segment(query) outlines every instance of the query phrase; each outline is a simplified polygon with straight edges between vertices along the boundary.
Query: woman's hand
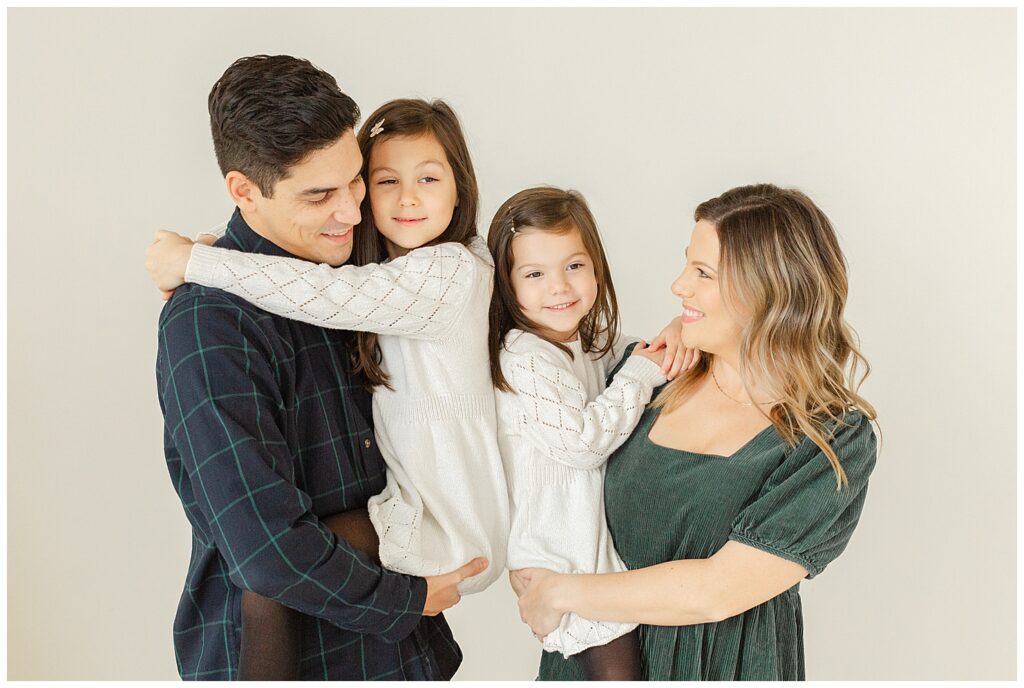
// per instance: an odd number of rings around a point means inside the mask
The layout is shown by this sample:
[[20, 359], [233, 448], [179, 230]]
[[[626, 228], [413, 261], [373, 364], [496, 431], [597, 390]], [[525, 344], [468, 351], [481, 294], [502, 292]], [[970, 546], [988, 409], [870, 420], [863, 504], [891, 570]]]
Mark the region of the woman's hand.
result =
[[561, 608], [556, 601], [564, 587], [571, 582], [572, 576], [538, 568], [530, 568], [510, 573], [510, 580], [519, 597], [518, 603], [521, 619], [529, 626], [537, 638], [541, 639], [556, 629], [567, 610]]
[[[649, 349], [652, 353], [664, 349], [664, 357], [660, 362], [663, 372], [668, 380], [672, 380], [680, 373], [693, 367], [699, 359], [700, 354], [699, 350], [687, 348], [682, 342], [681, 331], [681, 317], [676, 316], [657, 336], [652, 342]], [[650, 358], [656, 363], [660, 361]]]
[[152, 280], [163, 293], [165, 300], [170, 297], [173, 290], [185, 282], [184, 277], [194, 241], [170, 231], [161, 230], [156, 233], [154, 241], [146, 250], [146, 268]]
[[517, 597], [520, 597], [527, 588], [530, 579], [528, 575], [523, 572], [527, 570], [509, 570], [509, 576], [510, 584]]

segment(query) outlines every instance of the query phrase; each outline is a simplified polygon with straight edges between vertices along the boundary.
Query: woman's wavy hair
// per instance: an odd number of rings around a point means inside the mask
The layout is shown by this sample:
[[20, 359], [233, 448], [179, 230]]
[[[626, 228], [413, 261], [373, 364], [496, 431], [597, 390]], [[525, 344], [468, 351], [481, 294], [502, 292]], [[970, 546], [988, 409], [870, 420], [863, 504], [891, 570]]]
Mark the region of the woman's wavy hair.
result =
[[[449, 105], [442, 100], [399, 99], [383, 104], [366, 119], [356, 138], [363, 157], [362, 175], [369, 185], [368, 172], [374, 145], [393, 138], [413, 138], [425, 135], [432, 135], [441, 146], [453, 171], [457, 199], [451, 222], [444, 232], [426, 245], [454, 242], [466, 245], [477, 235], [477, 217], [479, 202], [478, 186], [472, 161], [458, 117]], [[388, 258], [386, 245], [374, 222], [370, 197], [367, 192], [361, 207], [361, 220], [355, 229], [352, 262], [357, 265], [379, 263]], [[376, 333], [358, 331], [356, 335], [355, 370], [364, 374], [371, 388], [380, 385], [390, 388], [389, 378], [380, 366], [381, 356]], [[379, 126], [380, 132], [370, 136]]]
[[[848, 291], [847, 266], [832, 225], [823, 212], [802, 192], [766, 184], [737, 187], [700, 204], [693, 213], [695, 221], [705, 220], [715, 226], [721, 247], [719, 270], [725, 304], [750, 317], [741, 334], [740, 371], [745, 390], [750, 391], [749, 380], [756, 379], [759, 391], [777, 401], [765, 414], [791, 447], [803, 436], [810, 438], [824, 453], [837, 474], [837, 490], [847, 484], [846, 474], [828, 442], [848, 411], [858, 410], [874, 422], [876, 410], [857, 392], [871, 368], [857, 347], [856, 335], [843, 316]], [[705, 352], [696, 366], [666, 387], [653, 402], [655, 406], [673, 409], [694, 392], [713, 366], [713, 356]]]
[[613, 347], [619, 328], [619, 315], [615, 291], [608, 264], [595, 220], [584, 198], [578, 191], [541, 186], [520, 191], [505, 201], [496, 212], [488, 231], [488, 247], [495, 263], [495, 280], [490, 307], [488, 341], [492, 381], [496, 388], [503, 391], [513, 391], [501, 370], [499, 358], [507, 333], [514, 328], [535, 334], [572, 356], [572, 352], [563, 344], [552, 341], [540, 333], [538, 326], [524, 315], [513, 290], [511, 276], [514, 260], [512, 243], [517, 234], [541, 231], [562, 234], [573, 231], [579, 231], [584, 246], [593, 262], [598, 291], [594, 305], [579, 323], [578, 335], [584, 352], [607, 355]]

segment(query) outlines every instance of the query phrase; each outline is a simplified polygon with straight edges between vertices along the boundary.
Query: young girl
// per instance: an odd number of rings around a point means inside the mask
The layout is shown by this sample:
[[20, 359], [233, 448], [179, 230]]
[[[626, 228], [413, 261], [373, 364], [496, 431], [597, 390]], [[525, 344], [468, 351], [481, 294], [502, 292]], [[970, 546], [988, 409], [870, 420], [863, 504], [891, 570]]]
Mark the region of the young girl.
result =
[[[489, 344], [498, 415], [499, 440], [512, 499], [508, 568], [542, 567], [568, 573], [598, 573], [624, 571], [606, 524], [603, 502], [604, 465], [610, 454], [630, 436], [655, 388], [667, 380], [651, 352], [681, 326], [677, 318], [649, 348], [639, 343], [626, 363], [605, 388], [605, 379], [629, 342], [618, 336], [618, 314], [614, 289], [596, 224], [583, 198], [576, 192], [541, 186], [519, 192], [502, 204], [491, 224], [487, 243], [495, 262], [495, 287], [491, 305]], [[557, 629], [542, 639], [544, 650], [578, 656], [587, 679], [640, 679], [637, 625], [594, 621], [568, 614]], [[692, 362], [694, 351], [682, 355], [668, 370], [671, 375]]]
[[[324, 327], [359, 331], [356, 366], [374, 386], [373, 411], [377, 440], [387, 466], [387, 488], [369, 501], [368, 512], [379, 540], [379, 561], [390, 570], [423, 577], [450, 572], [478, 555], [488, 558], [488, 569], [458, 586], [462, 595], [483, 591], [504, 569], [509, 520], [508, 493], [496, 440], [494, 395], [489, 373], [486, 321], [494, 270], [487, 247], [475, 230], [479, 194], [470, 155], [456, 115], [443, 101], [395, 100], [381, 107], [369, 117], [357, 137], [364, 160], [362, 173], [369, 191], [354, 239], [354, 264], [333, 268], [296, 259], [229, 251], [198, 244], [191, 248], [191, 257], [177, 268], [183, 279], [228, 291], [272, 313]], [[271, 669], [297, 661], [297, 648], [284, 640], [295, 636], [273, 612], [247, 592], [243, 599], [243, 655]], [[242, 672], [254, 678], [289, 678], [261, 670]], [[167, 261], [183, 252], [167, 253]]]

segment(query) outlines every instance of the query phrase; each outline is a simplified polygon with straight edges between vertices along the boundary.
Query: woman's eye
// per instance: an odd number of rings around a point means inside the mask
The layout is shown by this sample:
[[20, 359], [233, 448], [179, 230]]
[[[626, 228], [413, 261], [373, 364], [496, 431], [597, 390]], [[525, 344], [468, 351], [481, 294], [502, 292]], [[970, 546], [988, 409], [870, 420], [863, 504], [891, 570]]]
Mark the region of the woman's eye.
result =
[[698, 273], [700, 277], [706, 279], [710, 279], [710, 276], [701, 269], [697, 268]]
[[431, 177], [427, 176], [429, 177], [424, 177], [419, 181], [430, 183], [439, 181], [438, 179]]

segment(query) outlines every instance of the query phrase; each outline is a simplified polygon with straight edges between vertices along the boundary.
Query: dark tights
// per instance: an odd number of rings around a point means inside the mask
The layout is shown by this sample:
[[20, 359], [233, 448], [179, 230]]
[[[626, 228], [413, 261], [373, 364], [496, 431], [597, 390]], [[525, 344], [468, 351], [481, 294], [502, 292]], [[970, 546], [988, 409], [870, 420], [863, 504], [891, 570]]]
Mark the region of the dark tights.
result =
[[[264, 680], [275, 681], [298, 680], [301, 649], [301, 614], [275, 601], [244, 589], [241, 604], [241, 638], [238, 680]], [[323, 523], [337, 536], [343, 539], [353, 548], [365, 553], [378, 564], [378, 540], [364, 508], [332, 515], [323, 519]]]
[[607, 680], [630, 681], [641, 680], [639, 641], [638, 628], [604, 645], [590, 648], [575, 655], [586, 680]]
[[272, 600], [247, 590], [242, 590], [241, 633], [239, 680], [254, 680], [285, 681], [298, 679], [301, 637], [300, 613]]

